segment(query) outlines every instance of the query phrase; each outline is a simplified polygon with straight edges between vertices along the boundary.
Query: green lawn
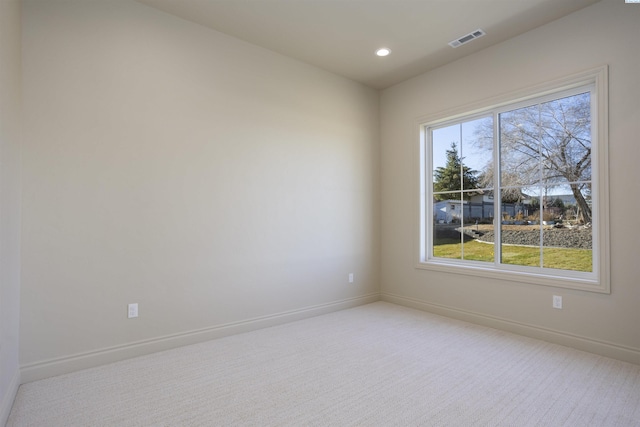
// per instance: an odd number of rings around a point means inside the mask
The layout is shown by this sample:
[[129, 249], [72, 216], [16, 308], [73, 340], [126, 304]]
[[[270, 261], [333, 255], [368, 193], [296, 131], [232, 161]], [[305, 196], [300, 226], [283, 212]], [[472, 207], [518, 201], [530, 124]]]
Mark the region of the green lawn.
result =
[[[590, 272], [592, 271], [592, 251], [588, 249], [543, 248], [544, 268], [550, 268]], [[540, 248], [512, 245], [503, 245], [502, 262], [506, 264], [540, 267]], [[474, 241], [464, 242], [464, 259], [490, 262], [494, 262], [494, 245]], [[434, 257], [457, 259], [462, 259], [462, 247], [460, 241], [446, 240], [442, 239], [434, 247]]]

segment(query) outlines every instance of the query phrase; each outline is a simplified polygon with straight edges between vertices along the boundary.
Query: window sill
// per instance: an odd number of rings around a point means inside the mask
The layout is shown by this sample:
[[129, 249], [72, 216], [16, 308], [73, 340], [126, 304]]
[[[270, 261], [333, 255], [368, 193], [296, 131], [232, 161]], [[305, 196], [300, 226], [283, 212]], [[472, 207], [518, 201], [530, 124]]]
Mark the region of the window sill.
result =
[[505, 267], [505, 269], [500, 269], [484, 266], [483, 263], [477, 263], [466, 261], [464, 265], [456, 262], [450, 262], [445, 259], [437, 259], [439, 260], [419, 261], [416, 265], [417, 269], [443, 272], [451, 274], [464, 275], [508, 281], [517, 282], [534, 285], [540, 285], [558, 288], [571, 289], [606, 294], [610, 294], [610, 288], [608, 280], [596, 280], [589, 278], [580, 278], [573, 272], [572, 276], [554, 275], [548, 273], [549, 269], [545, 269], [545, 273], [538, 274], [530, 271], [525, 272], [512, 270]]

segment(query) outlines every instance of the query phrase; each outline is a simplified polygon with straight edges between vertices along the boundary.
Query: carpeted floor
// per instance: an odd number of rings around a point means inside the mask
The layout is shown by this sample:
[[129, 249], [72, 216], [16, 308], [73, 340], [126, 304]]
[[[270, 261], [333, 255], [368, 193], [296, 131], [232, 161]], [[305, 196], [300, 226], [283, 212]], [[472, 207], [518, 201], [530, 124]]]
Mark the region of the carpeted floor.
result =
[[640, 426], [640, 366], [635, 365], [488, 328], [482, 327], [383, 302], [376, 303], [283, 325], [150, 355], [28, 384], [21, 386], [7, 426], [410, 426]]

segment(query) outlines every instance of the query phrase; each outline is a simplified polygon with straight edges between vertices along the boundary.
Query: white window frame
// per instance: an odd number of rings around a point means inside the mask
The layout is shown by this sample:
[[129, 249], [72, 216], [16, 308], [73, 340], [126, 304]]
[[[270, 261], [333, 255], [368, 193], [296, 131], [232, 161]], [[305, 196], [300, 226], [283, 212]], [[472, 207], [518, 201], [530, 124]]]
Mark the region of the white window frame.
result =
[[[532, 284], [582, 290], [609, 294], [610, 290], [608, 150], [608, 71], [607, 66], [597, 68], [474, 104], [430, 116], [417, 118], [415, 124], [417, 145], [418, 171], [418, 217], [416, 221], [418, 229], [417, 259], [416, 268], [506, 280]], [[591, 86], [592, 168], [592, 195], [594, 205], [592, 231], [593, 271], [588, 273], [576, 271], [525, 267], [515, 265], [501, 264], [497, 258], [493, 263], [464, 260], [436, 258], [431, 255], [432, 247], [429, 232], [429, 224], [433, 224], [433, 210], [431, 156], [429, 129], [484, 116], [496, 115], [502, 112], [572, 93], [577, 89]], [[495, 208], [494, 218], [500, 218], [500, 204], [498, 199]], [[499, 226], [496, 226], [496, 241], [499, 245]], [[498, 160], [498, 153], [494, 151], [494, 163]], [[495, 181], [494, 188], [500, 188]]]

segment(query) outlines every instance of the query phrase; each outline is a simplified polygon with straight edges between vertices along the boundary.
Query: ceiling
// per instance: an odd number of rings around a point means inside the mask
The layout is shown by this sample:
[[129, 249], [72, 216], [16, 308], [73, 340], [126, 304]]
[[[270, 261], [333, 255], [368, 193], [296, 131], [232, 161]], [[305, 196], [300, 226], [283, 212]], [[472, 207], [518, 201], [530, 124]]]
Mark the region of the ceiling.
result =
[[[136, 0], [142, 3], [221, 32], [319, 67], [378, 89], [385, 88], [550, 22], [594, 3], [599, 0]], [[484, 30], [486, 35], [454, 49], [448, 43], [478, 29]], [[375, 55], [375, 50], [383, 46], [392, 49], [391, 55], [382, 58]]]

